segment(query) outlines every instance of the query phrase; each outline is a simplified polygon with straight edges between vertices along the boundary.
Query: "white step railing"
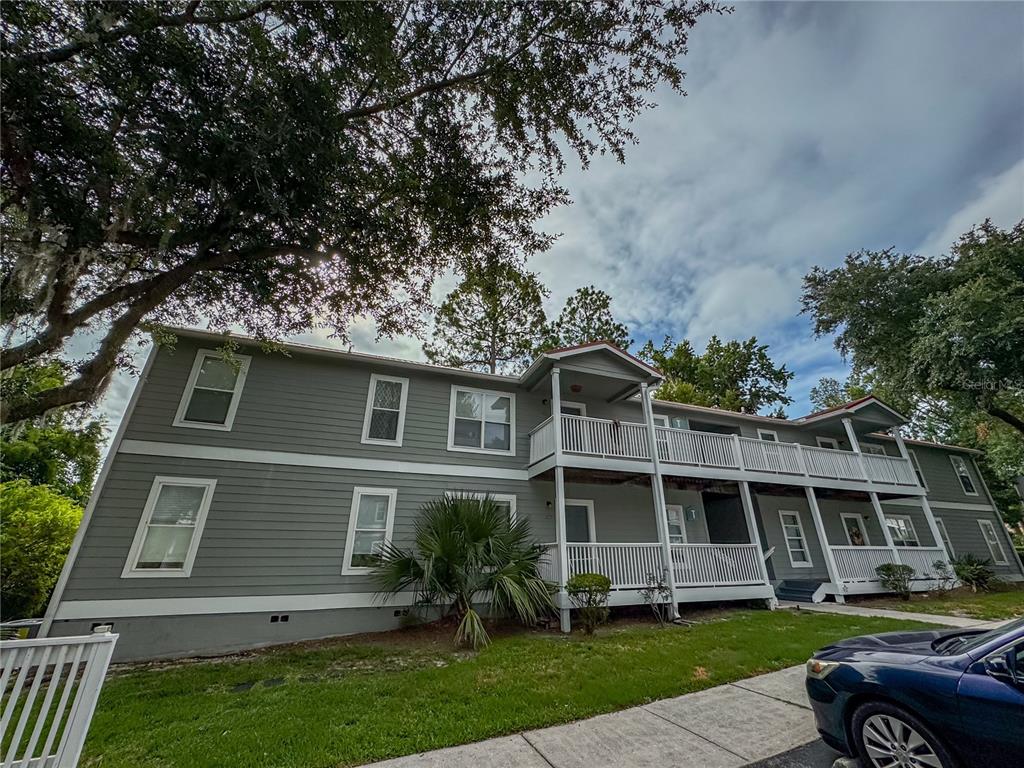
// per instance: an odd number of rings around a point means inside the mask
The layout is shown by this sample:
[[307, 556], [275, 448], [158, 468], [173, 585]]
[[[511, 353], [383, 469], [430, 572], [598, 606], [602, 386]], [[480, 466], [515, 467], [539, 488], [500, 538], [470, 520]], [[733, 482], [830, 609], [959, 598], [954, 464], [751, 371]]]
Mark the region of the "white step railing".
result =
[[850, 581], [859, 582], [880, 580], [875, 568], [881, 565], [894, 562], [893, 551], [887, 547], [855, 546], [833, 546], [831, 549], [836, 563], [839, 579], [843, 581]]
[[562, 448], [564, 452], [591, 455], [610, 458], [620, 458], [650, 460], [649, 437], [646, 425], [641, 423], [625, 422], [563, 414], [561, 418], [562, 430]]
[[937, 547], [897, 547], [897, 552], [901, 562], [914, 568], [915, 574], [914, 578], [921, 579], [931, 579], [937, 576], [934, 566], [934, 561], [946, 559], [942, 549]]
[[760, 584], [765, 582], [760, 572], [758, 560], [760, 553], [758, 545], [754, 544], [672, 544], [671, 553], [676, 584], [680, 587], [715, 586]]
[[657, 427], [656, 432], [659, 449], [659, 459], [668, 463], [723, 468], [737, 469], [740, 467], [732, 435], [661, 427]]
[[91, 636], [4, 641], [0, 643], [0, 692], [2, 696], [0, 722], [0, 743], [3, 747], [3, 768], [73, 768], [77, 764], [117, 638], [114, 634], [95, 634]]
[[548, 418], [532, 430], [530, 434], [530, 463], [532, 464], [553, 454], [555, 450], [554, 436], [555, 436], [552, 416]]
[[[917, 477], [910, 462], [904, 458], [868, 454], [750, 438], [725, 434], [656, 426], [655, 437], [659, 460], [664, 463], [792, 476], [904, 486], [918, 486]], [[561, 419], [563, 453], [620, 459], [650, 460], [649, 438], [645, 424], [562, 414]], [[554, 454], [554, 427], [550, 417], [530, 432], [530, 464]]]

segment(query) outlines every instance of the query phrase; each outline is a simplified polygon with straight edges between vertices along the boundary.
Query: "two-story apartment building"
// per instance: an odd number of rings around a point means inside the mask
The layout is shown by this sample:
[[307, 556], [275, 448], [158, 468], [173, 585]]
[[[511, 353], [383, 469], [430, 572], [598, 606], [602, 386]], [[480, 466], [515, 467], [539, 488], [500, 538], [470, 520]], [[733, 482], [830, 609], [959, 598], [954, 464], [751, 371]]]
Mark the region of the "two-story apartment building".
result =
[[[542, 355], [518, 378], [297, 345], [272, 353], [241, 337], [236, 367], [220, 359], [221, 335], [181, 330], [175, 347], [154, 347], [122, 421], [47, 613], [43, 633], [77, 635], [100, 623], [114, 624], [121, 659], [191, 654], [396, 627], [415, 597], [380, 599], [371, 574], [380, 542], [408, 543], [421, 504], [446, 493], [490, 494], [515, 516], [528, 518], [538, 541], [547, 545], [546, 575], [561, 587], [575, 573], [597, 571], [612, 578], [614, 605], [637, 603], [650, 575], [664, 580], [676, 602], [761, 599], [773, 607], [777, 596], [816, 600], [881, 590], [875, 566], [900, 561], [915, 567], [917, 589], [931, 586], [935, 561], [968, 552], [990, 559], [1003, 578], [1022, 579], [1021, 568], [969, 450], [900, 439], [902, 416], [872, 397], [792, 421], [651, 400], [660, 372], [603, 342]], [[559, 593], [562, 627], [569, 628], [568, 602]]]

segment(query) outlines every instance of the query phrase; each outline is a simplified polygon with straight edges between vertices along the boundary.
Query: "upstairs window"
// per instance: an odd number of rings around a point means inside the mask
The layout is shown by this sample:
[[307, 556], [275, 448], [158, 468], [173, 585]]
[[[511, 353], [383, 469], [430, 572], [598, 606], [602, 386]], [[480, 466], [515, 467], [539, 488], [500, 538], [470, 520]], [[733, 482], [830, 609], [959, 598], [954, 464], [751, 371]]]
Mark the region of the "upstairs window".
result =
[[840, 448], [838, 441], [834, 438], [822, 436], [817, 436], [816, 439], [817, 447], [835, 450], [839, 450]]
[[958, 477], [963, 490], [966, 495], [977, 496], [978, 494], [964, 458], [958, 455], [951, 455], [950, 459], [954, 469]]
[[372, 374], [370, 378], [369, 389], [363, 428], [362, 443], [401, 446], [403, 438], [409, 379]]
[[251, 357], [236, 355], [234, 364], [224, 360], [218, 352], [210, 350], [200, 350], [197, 355], [173, 424], [177, 426], [227, 431], [231, 429], [251, 359]]
[[167, 477], [155, 477], [121, 577], [160, 576], [173, 576], [186, 577], [190, 574], [216, 484], [216, 480]]
[[920, 544], [912, 519], [908, 516], [904, 515], [886, 515], [886, 523], [893, 541], [894, 545], [906, 547], [918, 547]]
[[882, 445], [873, 443], [861, 443], [861, 448], [863, 453], [873, 455], [879, 455], [883, 456], [887, 455], [885, 449]]
[[391, 539], [394, 522], [397, 489], [356, 487], [353, 491], [353, 499], [350, 513], [348, 533], [343, 563], [343, 574], [355, 574], [368, 572], [380, 563], [381, 553], [384, 544]]
[[514, 455], [513, 425], [515, 421], [515, 398], [513, 394], [453, 386], [451, 392], [448, 450], [493, 453]]
[[773, 430], [761, 429], [757, 429], [758, 439], [765, 441], [778, 442], [779, 440], [777, 432]]

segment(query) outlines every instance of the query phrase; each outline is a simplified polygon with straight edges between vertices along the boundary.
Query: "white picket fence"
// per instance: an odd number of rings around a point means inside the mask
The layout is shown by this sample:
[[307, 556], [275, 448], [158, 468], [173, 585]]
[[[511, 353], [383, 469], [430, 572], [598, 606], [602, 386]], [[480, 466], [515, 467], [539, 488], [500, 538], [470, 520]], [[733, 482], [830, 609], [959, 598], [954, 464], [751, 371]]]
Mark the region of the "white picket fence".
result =
[[0, 641], [0, 753], [3, 757], [2, 768], [73, 768], [77, 765], [118, 636], [107, 633], [98, 633], [90, 636]]

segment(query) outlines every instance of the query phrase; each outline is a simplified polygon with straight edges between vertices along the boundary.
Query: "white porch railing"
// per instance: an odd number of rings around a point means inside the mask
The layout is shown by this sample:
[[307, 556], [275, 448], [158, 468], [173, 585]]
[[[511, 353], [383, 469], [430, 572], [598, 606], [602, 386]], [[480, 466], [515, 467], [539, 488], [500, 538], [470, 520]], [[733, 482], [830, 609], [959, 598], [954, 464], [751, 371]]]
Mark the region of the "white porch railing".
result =
[[[917, 477], [909, 461], [900, 457], [883, 456], [742, 437], [734, 435], [656, 426], [655, 433], [659, 461], [664, 463], [718, 469], [738, 470], [768, 474], [849, 481], [913, 487], [918, 485]], [[560, 419], [562, 427], [562, 449], [565, 454], [632, 460], [650, 461], [649, 438], [645, 424], [563, 414]], [[536, 427], [530, 434], [530, 463], [534, 463], [554, 453], [554, 427], [550, 417]]]
[[760, 571], [758, 561], [760, 555], [759, 546], [755, 544], [672, 544], [671, 551], [676, 586], [685, 587], [758, 584], [764, 583]]
[[943, 549], [936, 547], [897, 547], [897, 552], [901, 562], [914, 568], [915, 572], [915, 578], [923, 579], [936, 577], [934, 562], [938, 560], [945, 560]]
[[[764, 584], [758, 565], [759, 549], [756, 544], [672, 544], [671, 557], [677, 587], [690, 587]], [[584, 573], [601, 573], [611, 580], [613, 589], [624, 590], [645, 588], [650, 578], [666, 578], [661, 545], [656, 543], [623, 544], [617, 543], [571, 543], [566, 546], [569, 578]], [[542, 561], [541, 576], [550, 581], [558, 582], [557, 549], [553, 543]]]
[[96, 634], [92, 636], [5, 641], [0, 642], [0, 691], [3, 699], [0, 726], [0, 743], [4, 749], [4, 768], [73, 768], [77, 764], [117, 638], [114, 634]]
[[[875, 569], [881, 565], [894, 562], [893, 551], [887, 547], [849, 546], [830, 546], [834, 556], [840, 581], [854, 582], [879, 581], [879, 577]], [[914, 579], [929, 579], [936, 577], [934, 561], [944, 559], [943, 550], [937, 547], [896, 547], [899, 563], [911, 566], [915, 572]]]

